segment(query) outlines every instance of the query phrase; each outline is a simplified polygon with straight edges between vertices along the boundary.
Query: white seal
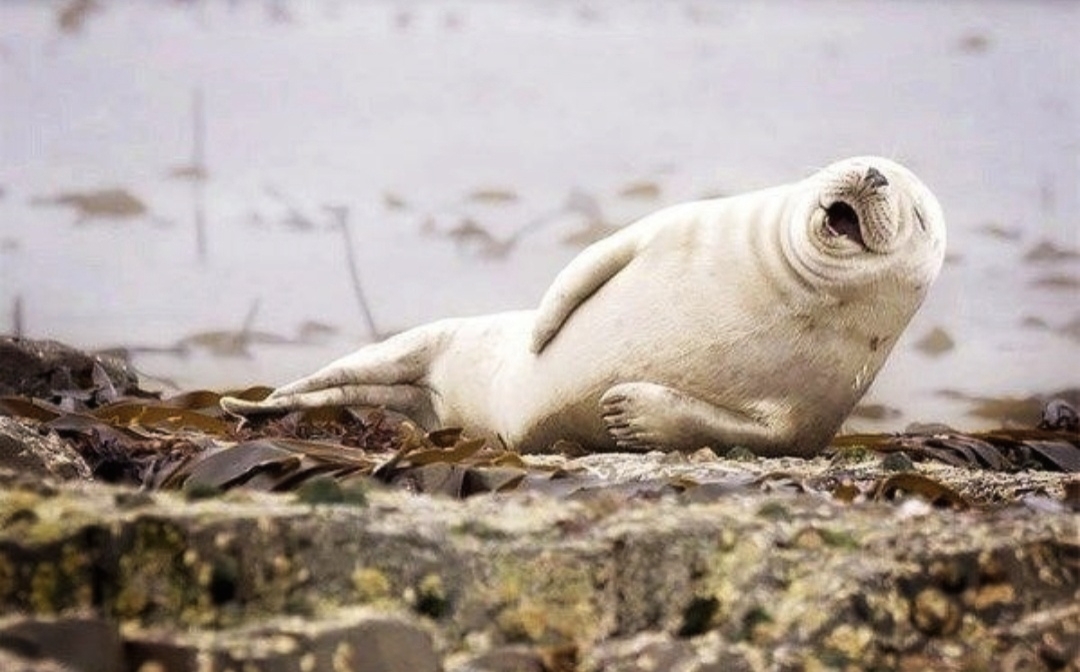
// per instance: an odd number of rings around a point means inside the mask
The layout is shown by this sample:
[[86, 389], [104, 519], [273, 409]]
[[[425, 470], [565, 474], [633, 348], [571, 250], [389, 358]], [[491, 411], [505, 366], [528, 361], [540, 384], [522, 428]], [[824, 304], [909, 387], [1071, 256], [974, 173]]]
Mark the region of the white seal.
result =
[[304, 378], [279, 388], [262, 403], [223, 398], [227, 412], [246, 414], [329, 405], [383, 407], [408, 415], [423, 427], [456, 426], [524, 452], [544, 451], [561, 438], [593, 451], [746, 447], [761, 455], [814, 455], [824, 448], [873, 379], [940, 269], [945, 249], [945, 225], [938, 200], [909, 170], [885, 158], [860, 157], [839, 161], [799, 182], [733, 197], [687, 203], [663, 209], [586, 248], [557, 277], [536, 310], [434, 322], [361, 349]]

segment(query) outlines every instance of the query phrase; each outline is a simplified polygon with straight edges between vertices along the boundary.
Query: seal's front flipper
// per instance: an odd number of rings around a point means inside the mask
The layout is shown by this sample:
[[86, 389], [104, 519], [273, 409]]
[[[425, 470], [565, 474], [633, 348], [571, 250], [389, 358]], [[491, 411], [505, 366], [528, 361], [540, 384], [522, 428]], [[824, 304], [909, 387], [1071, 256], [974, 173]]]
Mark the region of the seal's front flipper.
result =
[[587, 247], [561, 271], [543, 297], [535, 316], [530, 350], [539, 354], [575, 309], [632, 260], [638, 248], [638, 234], [631, 229], [625, 229]]
[[601, 398], [601, 412], [609, 434], [619, 449], [632, 451], [673, 450], [691, 451], [706, 446], [725, 447], [744, 446], [762, 455], [790, 452], [794, 437], [780, 424], [754, 418], [744, 413], [717, 406], [670, 387], [646, 382], [633, 382], [612, 386]]

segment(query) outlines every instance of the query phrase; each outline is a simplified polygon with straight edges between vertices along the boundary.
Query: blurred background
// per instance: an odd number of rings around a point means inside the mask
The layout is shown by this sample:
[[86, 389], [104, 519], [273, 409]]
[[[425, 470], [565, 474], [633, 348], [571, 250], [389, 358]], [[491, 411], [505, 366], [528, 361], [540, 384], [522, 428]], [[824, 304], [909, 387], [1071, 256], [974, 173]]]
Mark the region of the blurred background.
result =
[[906, 163], [935, 191], [947, 212], [950, 251], [941, 277], [847, 429], [895, 430], [917, 420], [971, 429], [1024, 420], [1044, 396], [1080, 386], [1080, 246], [1080, 3], [1063, 1], [875, 2], [869, 0], [733, 2], [702, 0], [382, 0], [6, 1], [0, 4], [0, 332], [57, 339], [88, 349], [124, 349], [151, 387], [178, 389], [284, 383], [376, 338], [437, 318], [535, 306], [556, 272], [586, 244], [666, 204], [792, 182], [841, 156], [877, 153]]

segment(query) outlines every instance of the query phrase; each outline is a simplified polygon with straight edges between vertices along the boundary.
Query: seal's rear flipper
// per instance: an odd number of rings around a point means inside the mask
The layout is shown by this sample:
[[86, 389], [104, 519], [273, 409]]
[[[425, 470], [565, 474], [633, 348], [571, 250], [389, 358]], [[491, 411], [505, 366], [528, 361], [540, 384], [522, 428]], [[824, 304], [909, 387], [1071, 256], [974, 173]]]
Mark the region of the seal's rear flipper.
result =
[[219, 400], [219, 404], [223, 410], [233, 415], [242, 416], [268, 414], [292, 409], [282, 407], [277, 407], [273, 404], [266, 401], [252, 401], [228, 396], [224, 396]]
[[395, 336], [383, 342], [370, 345], [339, 359], [310, 375], [278, 388], [266, 399], [256, 402], [225, 396], [219, 403], [225, 411], [237, 415], [255, 415], [327, 406], [382, 407], [408, 416], [423, 426], [428, 426], [434, 419], [430, 392], [424, 382], [433, 353], [440, 347], [442, 336], [450, 329], [445, 323], [433, 323]]
[[434, 415], [428, 391], [418, 386], [403, 384], [399, 385], [344, 385], [313, 391], [282, 394], [280, 390], [262, 401], [254, 402], [231, 397], [223, 397], [219, 403], [226, 412], [240, 416], [266, 414], [329, 406], [384, 408], [406, 415], [425, 428], [434, 424]]

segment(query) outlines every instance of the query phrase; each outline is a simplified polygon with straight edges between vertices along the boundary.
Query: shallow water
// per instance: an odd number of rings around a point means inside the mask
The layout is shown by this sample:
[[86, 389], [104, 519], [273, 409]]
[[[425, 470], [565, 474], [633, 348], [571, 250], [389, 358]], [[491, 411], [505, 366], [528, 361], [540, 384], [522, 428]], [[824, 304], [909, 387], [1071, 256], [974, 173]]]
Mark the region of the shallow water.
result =
[[939, 196], [950, 222], [950, 256], [941, 277], [865, 401], [892, 409], [881, 421], [854, 420], [848, 427], [897, 429], [916, 419], [975, 429], [996, 422], [971, 416], [964, 396], [1018, 397], [1080, 385], [1076, 356], [1080, 339], [1080, 89], [1077, 85], [1079, 2], [878, 3], [874, 2], [427, 2], [100, 2], [81, 12], [80, 3], [6, 2], [0, 8], [0, 329], [92, 347], [131, 347], [140, 370], [184, 388], [285, 382], [372, 338], [352, 283], [338, 207], [344, 207], [356, 265], [377, 331], [385, 334], [441, 317], [533, 306], [554, 274], [591, 234], [677, 201], [791, 181], [845, 154], [881, 153], [910, 165]]

